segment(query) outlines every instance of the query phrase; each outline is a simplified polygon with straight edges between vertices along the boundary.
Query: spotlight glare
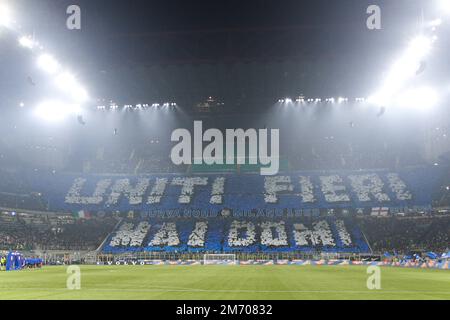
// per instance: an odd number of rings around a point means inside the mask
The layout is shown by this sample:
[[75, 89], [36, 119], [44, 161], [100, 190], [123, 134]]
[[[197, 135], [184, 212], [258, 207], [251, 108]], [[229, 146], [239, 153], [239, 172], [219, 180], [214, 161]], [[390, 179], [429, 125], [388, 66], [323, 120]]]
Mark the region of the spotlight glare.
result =
[[440, 0], [439, 7], [439, 11], [441, 11], [447, 14], [450, 14], [450, 1], [446, 0]]
[[442, 25], [442, 19], [438, 18], [439, 19], [436, 19], [430, 22], [430, 24], [432, 27], [436, 27]]
[[82, 103], [88, 101], [88, 95], [85, 89], [81, 86], [73, 75], [67, 72], [60, 74], [56, 77], [56, 84], [63, 92], [67, 93], [74, 99], [78, 102]]
[[33, 49], [35, 45], [35, 43], [31, 37], [25, 36], [21, 36], [18, 41], [21, 46], [29, 49]]
[[56, 122], [64, 120], [68, 116], [72, 114], [76, 114], [80, 111], [80, 107], [78, 105], [70, 104], [65, 103], [60, 101], [46, 101], [41, 103], [36, 107], [35, 112], [36, 116], [46, 121], [52, 122]]
[[47, 54], [42, 54], [38, 59], [38, 64], [39, 68], [46, 72], [50, 74], [55, 74], [58, 70], [60, 66], [59, 64], [51, 55]]
[[426, 37], [427, 36], [419, 35], [411, 41], [408, 51], [408, 56], [415, 57], [419, 59], [423, 58], [430, 52], [432, 47], [432, 40]]
[[393, 99], [403, 87], [409, 79], [415, 75], [422, 61], [430, 52], [432, 48], [433, 39], [427, 37], [423, 35], [419, 35], [410, 42], [408, 47], [401, 57], [396, 62], [391, 68], [382, 87], [379, 91], [369, 98], [369, 102], [381, 105], [385, 105], [391, 103]]
[[11, 26], [12, 22], [12, 19], [11, 14], [9, 8], [5, 5], [0, 5], [0, 26], [5, 27], [7, 28]]
[[405, 91], [398, 96], [396, 100], [396, 104], [401, 107], [409, 108], [422, 109], [427, 109], [432, 107], [436, 105], [439, 99], [437, 92], [433, 88], [429, 87], [421, 87], [417, 88], [413, 88]]

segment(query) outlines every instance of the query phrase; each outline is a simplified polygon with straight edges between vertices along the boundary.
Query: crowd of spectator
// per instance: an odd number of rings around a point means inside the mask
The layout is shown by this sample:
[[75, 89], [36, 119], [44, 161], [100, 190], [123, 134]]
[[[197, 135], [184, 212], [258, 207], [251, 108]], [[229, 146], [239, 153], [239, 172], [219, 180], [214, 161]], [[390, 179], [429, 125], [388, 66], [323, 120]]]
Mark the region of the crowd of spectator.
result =
[[[8, 212], [0, 212], [0, 250], [54, 250], [83, 251], [96, 250], [113, 230], [118, 221], [116, 217], [95, 217], [88, 219], [81, 219], [68, 215], [42, 214], [12, 214]], [[411, 252], [423, 252], [432, 251], [438, 253], [447, 252], [450, 247], [450, 215], [434, 216], [419, 216], [397, 217], [393, 216], [385, 217], [355, 217], [355, 225], [359, 227], [365, 236], [374, 253], [382, 254], [386, 252], [404, 254]], [[146, 238], [151, 224], [146, 222], [141, 224], [136, 228], [130, 224], [123, 224], [111, 239], [111, 246], [140, 246]], [[227, 239], [230, 246], [247, 246], [256, 241], [256, 235], [253, 223], [236, 221], [231, 226]], [[293, 230], [297, 245], [301, 246], [317, 240], [332, 241], [326, 245], [335, 245], [328, 226], [316, 225], [313, 233], [301, 225], [296, 223]], [[261, 237], [262, 245], [270, 246], [287, 245], [287, 237], [282, 224], [267, 222], [262, 226], [263, 230]], [[158, 246], [177, 246], [180, 242], [177, 228], [174, 223], [165, 223], [153, 237], [151, 245]], [[189, 239], [189, 245], [193, 247], [202, 247], [209, 231], [207, 223], [198, 221]], [[342, 245], [347, 246], [352, 242], [351, 236], [343, 226], [336, 224], [336, 228]], [[247, 232], [246, 243], [238, 236], [244, 222]], [[272, 229], [277, 231], [277, 237], [273, 239]]]
[[401, 253], [406, 254], [413, 251], [432, 251], [438, 253], [447, 252], [450, 247], [450, 216], [446, 215], [441, 217], [437, 216], [431, 217], [422, 216], [406, 217], [364, 217], [359, 220], [359, 224], [366, 236], [374, 252], [381, 253], [389, 252], [392, 253]]
[[117, 220], [113, 218], [78, 219], [71, 216], [44, 215], [38, 214], [22, 214], [0, 213], [0, 249], [7, 250], [75, 250], [80, 251], [95, 250], [112, 230], [117, 223]]

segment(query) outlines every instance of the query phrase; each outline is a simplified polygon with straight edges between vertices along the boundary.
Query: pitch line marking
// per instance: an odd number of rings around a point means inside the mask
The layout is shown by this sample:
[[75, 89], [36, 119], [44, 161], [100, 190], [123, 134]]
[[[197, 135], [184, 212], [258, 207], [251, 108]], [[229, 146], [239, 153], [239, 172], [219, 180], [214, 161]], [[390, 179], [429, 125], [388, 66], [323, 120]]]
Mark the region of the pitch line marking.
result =
[[[337, 293], [341, 294], [345, 293], [350, 294], [380, 294], [378, 293], [387, 294], [439, 294], [450, 295], [450, 292], [440, 291], [422, 291], [390, 290], [378, 290], [374, 291], [368, 290], [364, 291], [344, 290], [224, 290], [216, 289], [218, 290], [200, 289], [168, 289], [164, 290], [160, 289], [130, 289], [124, 288], [125, 289], [116, 288], [106, 289], [100, 288], [84, 288], [76, 291], [88, 291], [111, 292], [120, 292], [124, 291], [129, 292], [152, 292], [159, 293], [170, 292], [201, 293], [301, 293], [315, 293], [322, 294]], [[20, 291], [24, 290], [43, 291], [61, 291], [70, 292], [64, 288], [8, 288], [9, 291]], [[163, 288], [161, 287], [154, 287], [157, 288]]]

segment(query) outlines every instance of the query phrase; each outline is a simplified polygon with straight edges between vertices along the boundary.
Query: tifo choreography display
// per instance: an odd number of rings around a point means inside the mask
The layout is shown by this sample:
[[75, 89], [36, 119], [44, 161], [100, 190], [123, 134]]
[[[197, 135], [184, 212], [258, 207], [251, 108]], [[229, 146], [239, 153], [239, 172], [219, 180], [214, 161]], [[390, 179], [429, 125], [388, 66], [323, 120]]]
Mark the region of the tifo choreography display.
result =
[[205, 221], [185, 220], [155, 220], [136, 222], [123, 222], [107, 241], [102, 252], [112, 253], [144, 251], [187, 252], [268, 252], [311, 251], [361, 253], [370, 252], [367, 243], [359, 229], [351, 222], [333, 218], [323, 219], [295, 219], [274, 221], [270, 220], [238, 220], [223, 218], [218, 218]]
[[124, 176], [88, 175], [82, 177], [68, 174], [56, 174], [22, 173], [8, 173], [5, 179], [0, 182], [0, 190], [2, 190], [2, 182], [7, 184], [3, 189], [14, 187], [15, 178], [26, 179], [29, 191], [40, 192], [45, 198], [50, 210], [74, 211], [75, 209], [93, 211], [124, 211], [132, 210], [148, 212], [152, 216], [161, 216], [164, 212], [169, 217], [185, 215], [198, 215], [217, 216], [224, 210], [238, 216], [255, 215], [280, 216], [280, 210], [289, 210], [289, 216], [301, 214], [302, 210], [346, 208], [351, 209], [361, 208], [386, 207], [401, 210], [417, 206], [430, 207], [432, 190], [438, 186], [442, 172], [441, 168], [427, 167], [419, 167], [396, 172], [380, 170], [376, 171], [302, 172], [286, 173], [269, 177], [252, 174], [161, 175]]
[[[38, 192], [37, 202], [30, 201], [30, 205], [44, 203], [46, 211], [65, 212], [75, 216], [48, 217], [41, 220], [20, 214], [16, 217], [4, 216], [8, 231], [5, 245], [19, 233], [24, 240], [24, 247], [96, 249], [103, 254], [148, 253], [198, 254], [209, 253], [263, 253], [267, 254], [300, 253], [335, 253], [358, 254], [399, 250], [412, 247], [403, 236], [408, 232], [417, 235], [416, 244], [423, 241], [430, 250], [445, 251], [448, 240], [448, 219], [414, 220], [414, 216], [421, 212], [426, 215], [432, 212], [432, 190], [439, 189], [444, 168], [433, 166], [422, 166], [399, 170], [319, 171], [284, 172], [276, 176], [261, 176], [257, 174], [222, 174], [98, 175], [62, 174], [33, 172], [1, 171], [3, 177], [0, 181], [0, 199], [7, 200], [10, 194], [2, 191], [17, 189], [30, 194]], [[27, 236], [49, 240], [40, 244], [29, 240]], [[14, 220], [33, 221], [26, 229]], [[370, 220], [370, 217], [387, 217], [385, 221]], [[15, 181], [26, 181], [28, 190], [24, 188]], [[42, 227], [29, 228], [39, 220]], [[49, 234], [43, 235], [44, 228], [49, 228]], [[396, 222], [395, 216], [407, 219]]]

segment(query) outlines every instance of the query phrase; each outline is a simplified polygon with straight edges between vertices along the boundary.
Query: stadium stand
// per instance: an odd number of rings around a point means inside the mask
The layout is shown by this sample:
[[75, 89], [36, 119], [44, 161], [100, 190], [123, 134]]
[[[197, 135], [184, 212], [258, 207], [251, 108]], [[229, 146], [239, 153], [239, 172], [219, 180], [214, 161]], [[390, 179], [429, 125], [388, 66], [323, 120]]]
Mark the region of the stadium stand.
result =
[[329, 218], [317, 219], [263, 220], [259, 219], [245, 220], [238, 220], [226, 218], [213, 219], [197, 221], [193, 219], [171, 220], [154, 219], [140, 222], [125, 221], [110, 237], [103, 248], [103, 253], [117, 253], [138, 251], [157, 252], [193, 252], [226, 253], [245, 252], [249, 253], [260, 252], [271, 253], [297, 251], [312, 252], [343, 252], [352, 253], [369, 252], [367, 244], [358, 228], [353, 225], [351, 221], [346, 221]]
[[[450, 223], [447, 214], [432, 209], [433, 190], [441, 190], [442, 174], [448, 168], [420, 166], [396, 171], [384, 170], [350, 171], [308, 171], [284, 173], [271, 177], [264, 177], [257, 174], [200, 174], [190, 175], [170, 174], [148, 175], [85, 175], [36, 171], [0, 171], [0, 205], [3, 209], [0, 219], [0, 248], [19, 250], [78, 250], [88, 251], [100, 248], [102, 254], [145, 253], [237, 253], [246, 254], [257, 253], [278, 254], [300, 252], [307, 254], [319, 252], [357, 254], [426, 250], [445, 251], [449, 245]], [[20, 196], [31, 198], [31, 194], [40, 194], [35, 202], [13, 202]], [[30, 209], [43, 212], [33, 213]]]
[[374, 251], [379, 252], [423, 252], [427, 250], [435, 252], [447, 252], [450, 245], [450, 216], [437, 216], [432, 218], [423, 216], [409, 217], [366, 218], [360, 220], [359, 224], [364, 231]]
[[112, 218], [92, 219], [77, 219], [69, 215], [37, 214], [2, 212], [0, 215], [0, 249], [7, 250], [76, 250], [80, 251], [95, 250], [113, 228], [117, 221]]
[[384, 170], [364, 171], [346, 171], [296, 172], [270, 177], [264, 177], [257, 174], [235, 175], [199, 174], [190, 176], [184, 175], [147, 175], [143, 176], [83, 175], [84, 176], [70, 174], [50, 175], [32, 172], [27, 176], [29, 188], [28, 193], [37, 190], [44, 195], [50, 210], [68, 212], [76, 210], [99, 211], [126, 211], [183, 210], [187, 209], [191, 210], [212, 211], [217, 215], [224, 208], [242, 212], [254, 210], [290, 210], [347, 209], [387, 207], [397, 210], [408, 207], [420, 206], [430, 209], [432, 198], [431, 191], [441, 173], [441, 168], [421, 167], [394, 172]]

